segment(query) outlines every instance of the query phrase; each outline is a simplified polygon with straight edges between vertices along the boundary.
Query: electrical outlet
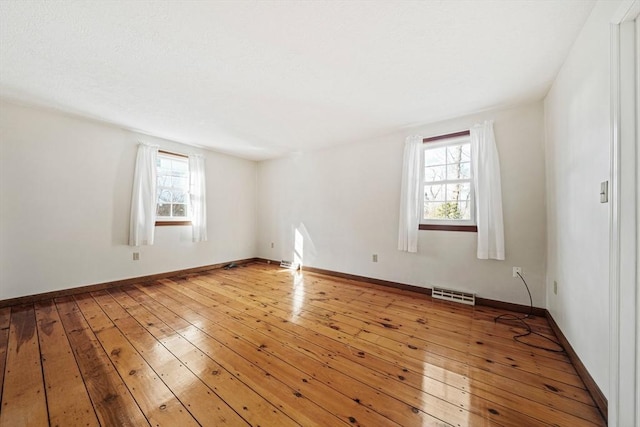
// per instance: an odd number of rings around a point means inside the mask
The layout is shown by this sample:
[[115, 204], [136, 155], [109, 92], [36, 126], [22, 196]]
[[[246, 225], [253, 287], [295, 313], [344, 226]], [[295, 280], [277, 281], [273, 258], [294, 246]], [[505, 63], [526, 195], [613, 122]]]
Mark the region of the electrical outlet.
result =
[[517, 278], [519, 274], [522, 274], [522, 270], [521, 267], [513, 267], [513, 277], [516, 278]]
[[140, 256], [139, 252], [134, 252], [133, 255], [133, 259], [134, 261], [138, 261], [139, 259], [139, 254]]
[[557, 281], [554, 281], [553, 284], [553, 290], [554, 294], [558, 295], [557, 294], [557, 288], [558, 286]]
[[372, 257], [372, 261], [374, 262], [378, 262], [378, 256], [377, 254], [373, 254]]
[[273, 250], [274, 246], [274, 244], [272, 241], [271, 243], [271, 247]]

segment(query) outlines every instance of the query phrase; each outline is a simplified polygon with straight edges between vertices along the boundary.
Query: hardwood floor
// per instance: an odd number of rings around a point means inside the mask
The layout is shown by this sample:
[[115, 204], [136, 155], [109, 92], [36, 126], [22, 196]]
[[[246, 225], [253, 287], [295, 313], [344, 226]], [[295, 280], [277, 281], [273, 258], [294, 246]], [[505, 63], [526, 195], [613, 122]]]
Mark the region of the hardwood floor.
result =
[[[512, 338], [519, 329], [492, 320], [502, 311], [480, 306], [473, 307], [433, 300], [425, 295], [312, 273], [295, 273], [262, 263], [226, 270], [219, 270], [30, 304], [0, 309], [0, 426], [85, 426], [154, 425], [177, 426], [203, 425], [306, 426], [320, 425], [419, 426], [601, 426], [605, 423], [565, 353], [553, 353], [516, 343]], [[546, 319], [536, 318], [529, 321], [535, 330], [553, 336]], [[531, 340], [538, 344], [549, 345], [542, 340]]]

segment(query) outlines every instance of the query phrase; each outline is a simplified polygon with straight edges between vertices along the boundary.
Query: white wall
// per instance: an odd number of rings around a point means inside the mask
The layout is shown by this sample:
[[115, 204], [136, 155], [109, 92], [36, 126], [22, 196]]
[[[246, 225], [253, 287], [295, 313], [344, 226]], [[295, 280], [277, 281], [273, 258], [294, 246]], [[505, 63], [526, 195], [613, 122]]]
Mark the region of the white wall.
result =
[[[611, 1], [597, 4], [580, 34], [545, 100], [548, 226], [547, 267], [547, 305], [548, 309], [604, 394], [608, 396], [609, 339], [609, 205], [599, 203], [600, 182], [609, 180], [610, 168], [610, 126], [609, 21], [621, 2]], [[553, 291], [553, 281], [559, 283], [557, 296]]]
[[[122, 130], [118, 128], [49, 111], [24, 107], [1, 101], [0, 106], [0, 299], [9, 298], [241, 259], [255, 256], [256, 210], [256, 163]], [[138, 140], [158, 144], [161, 148], [183, 153], [198, 152], [205, 154], [207, 179], [208, 215], [208, 242], [191, 243], [191, 227], [156, 227], [156, 244], [135, 249], [127, 245], [133, 171]], [[140, 251], [140, 261], [132, 261], [133, 251]]]
[[[537, 306], [544, 306], [545, 290], [545, 257], [544, 140], [543, 105], [539, 102], [520, 107], [478, 114], [410, 130], [383, 138], [331, 149], [301, 153], [287, 158], [261, 162], [258, 169], [258, 255], [270, 259], [292, 259], [295, 229], [299, 230], [304, 238], [303, 261], [305, 265], [425, 287], [437, 285], [475, 292], [481, 297], [524, 304], [530, 303], [524, 285], [512, 276], [512, 266], [522, 267]], [[397, 251], [399, 201], [404, 138], [411, 133], [429, 136], [467, 129], [476, 122], [493, 117], [501, 164], [507, 257], [505, 261], [476, 259], [476, 233], [420, 230], [418, 254]], [[371, 262], [374, 253], [379, 255], [379, 263]]]

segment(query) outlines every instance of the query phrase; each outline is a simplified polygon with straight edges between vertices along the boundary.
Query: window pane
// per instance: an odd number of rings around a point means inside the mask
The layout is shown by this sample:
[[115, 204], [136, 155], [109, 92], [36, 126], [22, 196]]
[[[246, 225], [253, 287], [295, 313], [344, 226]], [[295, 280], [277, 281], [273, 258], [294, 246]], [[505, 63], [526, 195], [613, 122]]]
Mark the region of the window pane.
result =
[[178, 191], [174, 191], [173, 194], [173, 200], [171, 200], [175, 203], [185, 203], [186, 198], [186, 194], [183, 192]]
[[470, 182], [468, 183], [461, 184], [461, 186], [459, 196], [459, 201], [469, 201], [471, 196], [471, 186], [472, 184]]
[[446, 160], [446, 147], [440, 147], [442, 148], [428, 149], [425, 150], [425, 166], [442, 165], [446, 163], [445, 158]]
[[173, 207], [173, 216], [184, 217], [186, 216], [186, 205], [184, 204], [174, 204]]
[[447, 184], [447, 193], [446, 200], [455, 202], [468, 200], [470, 192], [470, 183], [459, 183], [455, 184]]
[[464, 163], [459, 163], [447, 165], [447, 178], [445, 178], [449, 180], [462, 179], [470, 179], [470, 162], [462, 162]]
[[444, 217], [448, 219], [462, 219], [462, 214], [459, 209], [458, 203], [452, 202], [447, 202], [442, 205], [442, 212]]
[[188, 171], [188, 164], [186, 160], [187, 159], [183, 160], [175, 160], [172, 162], [173, 170], [178, 172], [187, 173]]
[[453, 220], [464, 219], [461, 211], [458, 204], [453, 202], [426, 202], [425, 204], [424, 211], [425, 219], [445, 219]]
[[454, 146], [450, 146], [446, 147], [447, 151], [447, 163], [458, 163], [462, 161], [463, 151], [463, 146], [461, 145], [452, 145]]
[[157, 207], [157, 216], [161, 217], [165, 217], [170, 216], [171, 212], [171, 205], [169, 204], [158, 204]]
[[470, 202], [468, 201], [462, 201], [458, 203], [458, 210], [460, 214], [460, 218], [464, 220], [469, 220], [471, 219], [471, 215]]
[[425, 220], [472, 220], [475, 215], [471, 208], [471, 200], [473, 193], [471, 170], [471, 146], [469, 142], [461, 142], [457, 140], [453, 144], [432, 148], [425, 147], [424, 182], [424, 201], [423, 212]]
[[425, 202], [430, 201], [440, 201], [438, 200], [444, 201], [445, 196], [445, 192], [444, 185], [425, 185]]
[[182, 177], [186, 178], [188, 173], [189, 172], [185, 171], [176, 170], [175, 169], [171, 171], [171, 176], [178, 177]]
[[189, 197], [188, 193], [189, 179], [189, 168], [187, 159], [159, 155], [158, 159], [157, 176], [157, 183], [158, 187], [157, 196], [157, 216], [165, 218], [178, 217], [185, 218], [188, 214], [188, 209]]
[[157, 179], [159, 188], [160, 187], [170, 187], [171, 185], [171, 178], [167, 176], [162, 175], [158, 175]]
[[159, 201], [161, 203], [171, 203], [172, 199], [172, 194], [171, 192], [167, 190], [163, 190], [160, 194]]
[[425, 168], [425, 181], [428, 182], [441, 181], [446, 179], [446, 166], [434, 166]]
[[438, 219], [437, 212], [439, 211], [440, 207], [442, 204], [442, 202], [425, 202], [424, 211], [424, 218], [429, 219]]
[[470, 144], [466, 144], [462, 145], [462, 161], [465, 162], [469, 162], [471, 159], [471, 154], [470, 150], [471, 148]]
[[167, 158], [159, 157], [158, 156], [159, 166], [162, 169], [169, 170], [171, 167], [171, 160]]
[[175, 177], [175, 175], [172, 179], [172, 185], [174, 188], [178, 188], [183, 189], [187, 187], [187, 179], [185, 178]]
[[444, 202], [437, 207], [434, 214], [434, 218], [455, 220], [457, 219], [461, 219], [462, 216], [458, 208], [458, 204], [454, 202]]

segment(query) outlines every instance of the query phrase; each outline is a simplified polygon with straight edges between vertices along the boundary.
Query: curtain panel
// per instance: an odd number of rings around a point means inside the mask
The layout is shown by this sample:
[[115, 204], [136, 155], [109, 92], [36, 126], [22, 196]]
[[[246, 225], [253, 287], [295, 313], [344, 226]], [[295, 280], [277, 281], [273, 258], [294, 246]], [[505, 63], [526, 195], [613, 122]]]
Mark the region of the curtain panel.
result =
[[405, 144], [404, 153], [401, 190], [399, 229], [398, 248], [401, 251], [412, 252], [417, 252], [418, 231], [420, 216], [420, 210], [421, 170], [422, 136], [415, 135], [407, 137]]
[[156, 216], [156, 179], [157, 157], [158, 147], [141, 143], [138, 147], [134, 176], [130, 218], [129, 246], [153, 245], [154, 241], [154, 236]]
[[474, 187], [476, 204], [477, 240], [477, 258], [505, 260], [504, 232], [499, 158], [493, 128], [493, 120], [472, 126], [470, 132], [472, 157], [474, 172]]
[[190, 199], [192, 214], [192, 238], [193, 242], [207, 241], [206, 187], [205, 172], [205, 162], [203, 156], [196, 154], [191, 154], [189, 158], [190, 184]]

